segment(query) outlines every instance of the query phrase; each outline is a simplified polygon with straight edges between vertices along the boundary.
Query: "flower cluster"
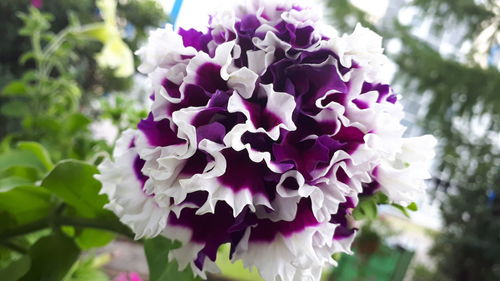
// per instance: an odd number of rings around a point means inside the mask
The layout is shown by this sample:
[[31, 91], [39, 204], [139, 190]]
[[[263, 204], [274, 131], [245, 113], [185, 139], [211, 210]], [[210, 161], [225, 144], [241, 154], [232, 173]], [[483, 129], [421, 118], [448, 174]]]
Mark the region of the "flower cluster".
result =
[[234, 10], [212, 16], [206, 32], [180, 29], [175, 33], [170, 26], [152, 32], [147, 44], [136, 52], [142, 60], [139, 71], [148, 75], [153, 89], [151, 113], [133, 130], [125, 131], [117, 143], [112, 160], [106, 160], [99, 167], [103, 191], [110, 199], [109, 208], [140, 237], [162, 235], [181, 242], [183, 246], [170, 252], [170, 258], [177, 260], [181, 269], [189, 264], [195, 274], [205, 278], [205, 273], [218, 271], [215, 263], [218, 247], [228, 242], [231, 246], [231, 259], [242, 259], [246, 267], [256, 266], [265, 280], [319, 280], [322, 267], [336, 262], [330, 257], [336, 252], [349, 252], [356, 231], [351, 222], [350, 215], [361, 193], [368, 196], [376, 191], [384, 192], [391, 201], [404, 205], [414, 201], [423, 190], [423, 179], [428, 178], [427, 167], [435, 140], [431, 136], [402, 138], [405, 127], [400, 124], [404, 112], [397, 96], [383, 80], [385, 57], [382, 53], [381, 38], [371, 31], [358, 25], [352, 34], [339, 36], [334, 29], [322, 23], [318, 11], [291, 4], [268, 1], [253, 1]]

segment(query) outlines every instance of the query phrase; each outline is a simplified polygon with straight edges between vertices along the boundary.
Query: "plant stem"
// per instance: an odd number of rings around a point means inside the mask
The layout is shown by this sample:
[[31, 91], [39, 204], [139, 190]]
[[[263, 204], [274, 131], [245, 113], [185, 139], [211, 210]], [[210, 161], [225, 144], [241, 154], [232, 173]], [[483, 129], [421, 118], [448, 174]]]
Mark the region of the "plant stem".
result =
[[1, 234], [0, 235], [0, 241], [4, 241], [15, 237], [24, 235], [41, 230], [45, 228], [49, 227], [49, 222], [48, 218], [44, 218], [44, 219], [39, 220], [10, 230], [6, 231]]
[[21, 254], [27, 254], [28, 252], [28, 250], [21, 246], [11, 242], [7, 241], [2, 241], [1, 243], [0, 241], [0, 245], [10, 249], [17, 252]]
[[127, 237], [134, 240], [134, 234], [126, 227], [122, 225], [111, 224], [104, 222], [91, 219], [71, 217], [58, 217], [57, 220], [58, 225], [91, 228], [103, 230], [113, 232]]
[[42, 219], [10, 230], [0, 234], [0, 241], [5, 241], [15, 237], [21, 236], [47, 228], [55, 226], [66, 226], [83, 227], [97, 229], [116, 233], [127, 237], [134, 240], [134, 234], [126, 227], [122, 225], [116, 224], [84, 218], [66, 217], [60, 216], [62, 217], [56, 217], [51, 221], [47, 218]]

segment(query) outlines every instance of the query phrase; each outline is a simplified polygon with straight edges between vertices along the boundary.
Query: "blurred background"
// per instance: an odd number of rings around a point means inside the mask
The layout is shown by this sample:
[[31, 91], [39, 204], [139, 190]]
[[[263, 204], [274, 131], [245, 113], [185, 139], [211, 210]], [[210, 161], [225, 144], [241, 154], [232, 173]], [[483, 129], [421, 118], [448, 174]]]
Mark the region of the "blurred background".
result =
[[[351, 33], [359, 21], [384, 37], [385, 52], [392, 61], [386, 68], [394, 90], [402, 96], [406, 111], [407, 137], [431, 133], [439, 139], [439, 146], [428, 187], [428, 196], [418, 204], [419, 210], [409, 213], [390, 206], [379, 207], [378, 218], [363, 222], [352, 256], [336, 256], [339, 266], [325, 270], [324, 280], [351, 281], [496, 281], [500, 278], [500, 0], [331, 0], [311, 2], [323, 6], [324, 17], [341, 33]], [[145, 39], [149, 30], [169, 22], [185, 28], [205, 28], [209, 14], [234, 2], [227, 0], [1, 0], [0, 5], [1, 39], [0, 48], [0, 153], [7, 153], [18, 141], [36, 141], [42, 144], [54, 162], [67, 158], [93, 161], [112, 149], [112, 145], [119, 132], [136, 124], [146, 114], [149, 90], [142, 75], [136, 73], [137, 59], [131, 54]], [[99, 233], [89, 233], [88, 238], [77, 241], [84, 252], [78, 264], [65, 276], [65, 280], [148, 280], [148, 267], [142, 247], [121, 236], [115, 239]], [[26, 180], [37, 181], [41, 178], [29, 170], [3, 165], [5, 158], [0, 155], [0, 193]], [[256, 273], [243, 270], [242, 264], [221, 263], [222, 275], [209, 277], [213, 280], [260, 280]], [[12, 260], [19, 258], [20, 246], [0, 239], [0, 278]], [[6, 203], [0, 202], [0, 222], [4, 227], [10, 220], [1, 212]], [[220, 255], [227, 255], [227, 249], [222, 249]], [[172, 276], [164, 280], [182, 280]]]

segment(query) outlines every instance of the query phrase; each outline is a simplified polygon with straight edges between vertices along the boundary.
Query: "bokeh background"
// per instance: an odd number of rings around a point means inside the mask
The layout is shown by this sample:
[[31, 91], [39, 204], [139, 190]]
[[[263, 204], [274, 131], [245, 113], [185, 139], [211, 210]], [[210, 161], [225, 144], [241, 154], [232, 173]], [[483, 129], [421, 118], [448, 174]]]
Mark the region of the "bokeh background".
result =
[[[390, 206], [378, 207], [378, 218], [361, 222], [353, 256], [336, 256], [340, 266], [325, 270], [324, 280], [353, 281], [500, 281], [500, 0], [329, 0], [309, 2], [321, 6], [326, 20], [342, 33], [351, 33], [358, 21], [383, 36], [385, 51], [391, 60], [386, 75], [391, 78], [394, 90], [402, 96], [406, 111], [407, 137], [430, 133], [438, 138], [439, 144], [426, 199], [418, 203], [420, 209], [409, 213]], [[148, 30], [170, 23], [187, 28], [205, 29], [209, 14], [235, 2], [227, 0], [104, 0], [1, 0], [0, 5], [0, 153], [0, 280], [16, 280], [9, 264], [21, 258], [24, 247], [37, 240], [34, 236], [21, 242], [5, 239], [1, 232], [11, 222], [1, 211], [9, 207], [2, 194], [26, 179], [36, 181], [41, 178], [27, 170], [3, 163], [13, 160], [5, 156], [20, 141], [35, 141], [43, 145], [54, 163], [67, 157], [95, 163], [106, 152], [110, 152], [114, 141], [119, 132], [133, 125], [146, 114], [149, 90], [144, 77], [134, 71], [138, 59], [131, 54], [146, 38]], [[79, 237], [84, 250], [77, 262], [63, 280], [148, 280], [150, 274], [142, 246], [122, 236], [115, 237], [91, 232]], [[243, 270], [241, 265], [221, 261], [222, 275], [209, 277], [213, 280], [260, 280], [256, 273]], [[173, 273], [159, 280], [182, 280]], [[29, 198], [25, 198], [26, 204], [38, 204]], [[220, 255], [227, 255], [227, 249], [222, 249]]]

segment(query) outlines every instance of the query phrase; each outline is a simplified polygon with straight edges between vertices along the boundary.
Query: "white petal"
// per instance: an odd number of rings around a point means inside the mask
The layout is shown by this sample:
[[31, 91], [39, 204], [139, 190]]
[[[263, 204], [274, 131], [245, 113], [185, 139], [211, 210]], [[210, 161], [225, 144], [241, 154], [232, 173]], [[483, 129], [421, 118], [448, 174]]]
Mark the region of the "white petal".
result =
[[249, 68], [243, 67], [234, 72], [229, 75], [228, 82], [228, 86], [232, 88], [245, 99], [247, 99], [251, 97], [255, 88], [255, 84], [257, 80], [258, 76], [255, 72], [251, 71]]
[[279, 233], [272, 242], [248, 241], [250, 231], [249, 229], [236, 249], [233, 259], [242, 259], [246, 268], [250, 268], [256, 266], [264, 280], [280, 280], [284, 281], [301, 280], [310, 280], [319, 281], [321, 274], [321, 269], [326, 265], [335, 263], [331, 257], [336, 251], [332, 238], [335, 230], [335, 225], [328, 223], [324, 223], [316, 226], [308, 227], [301, 231], [285, 237]]
[[121, 222], [131, 227], [132, 231], [136, 234], [136, 239], [143, 237], [152, 237], [158, 235], [165, 226], [167, 217], [169, 212], [168, 207], [162, 207], [158, 205], [154, 197], [149, 196], [145, 190], [143, 190], [142, 184], [136, 177], [134, 170], [134, 162], [138, 156], [136, 148], [131, 146], [130, 140], [136, 137], [138, 132], [131, 131], [127, 131], [117, 143], [114, 155], [114, 162], [108, 159], [104, 161], [98, 167], [100, 174], [95, 176], [103, 185], [101, 193], [106, 194], [110, 201], [105, 207], [113, 211], [119, 217]]
[[261, 127], [255, 127], [251, 120], [251, 114], [245, 104], [246, 102], [238, 95], [232, 95], [228, 102], [228, 112], [242, 112], [247, 118], [246, 124], [251, 125], [251, 132], [255, 133], [260, 132], [267, 134], [272, 139], [276, 141], [279, 137], [281, 127], [289, 131], [295, 131], [296, 127], [292, 119], [292, 115], [296, 105], [293, 95], [281, 92], [276, 92], [272, 89], [272, 85], [260, 85], [259, 94], [267, 97], [267, 103], [265, 109], [271, 113], [282, 119], [282, 123], [272, 128], [268, 131]]
[[185, 60], [182, 56], [192, 56], [196, 54], [196, 50], [191, 47], [184, 47], [182, 37], [174, 31], [171, 25], [166, 25], [166, 27], [162, 29], [157, 29], [150, 32], [149, 38], [147, 44], [139, 49], [136, 53], [141, 59], [141, 64], [138, 69], [141, 72], [146, 74], [152, 72], [155, 68], [160, 67], [167, 68], [175, 65]]

